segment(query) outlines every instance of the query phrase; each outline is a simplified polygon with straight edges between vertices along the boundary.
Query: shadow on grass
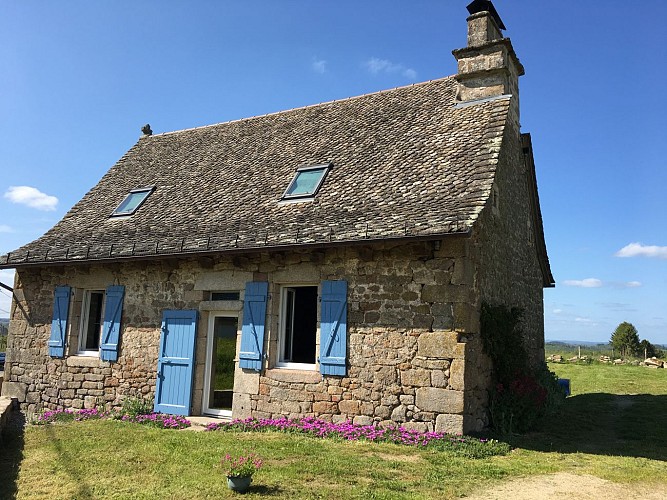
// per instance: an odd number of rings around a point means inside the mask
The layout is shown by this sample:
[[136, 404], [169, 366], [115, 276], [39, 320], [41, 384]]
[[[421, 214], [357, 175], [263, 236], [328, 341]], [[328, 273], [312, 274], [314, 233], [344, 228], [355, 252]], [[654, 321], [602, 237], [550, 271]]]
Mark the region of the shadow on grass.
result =
[[62, 467], [78, 486], [78, 490], [76, 498], [94, 498], [85, 477], [80, 472], [77, 466], [80, 462], [66, 451], [62, 444], [61, 439], [57, 436], [53, 426], [47, 424], [46, 431], [50, 439], [50, 443], [55, 449], [58, 455], [57, 460], [58, 464]]
[[9, 417], [8, 425], [4, 430], [0, 439], [0, 498], [7, 499], [15, 498], [18, 493], [18, 475], [21, 462], [23, 458], [25, 417], [23, 413], [15, 411]]
[[539, 451], [569, 453], [580, 452], [584, 453], [646, 458], [656, 460], [667, 461], [667, 395], [620, 395], [604, 393], [588, 393], [567, 398], [561, 412], [557, 415], [546, 419], [537, 431], [521, 436], [513, 436], [501, 438], [513, 446]]
[[251, 485], [247, 492], [250, 493], [254, 493], [259, 494], [265, 496], [274, 496], [283, 494], [283, 490], [276, 486], [255, 485]]

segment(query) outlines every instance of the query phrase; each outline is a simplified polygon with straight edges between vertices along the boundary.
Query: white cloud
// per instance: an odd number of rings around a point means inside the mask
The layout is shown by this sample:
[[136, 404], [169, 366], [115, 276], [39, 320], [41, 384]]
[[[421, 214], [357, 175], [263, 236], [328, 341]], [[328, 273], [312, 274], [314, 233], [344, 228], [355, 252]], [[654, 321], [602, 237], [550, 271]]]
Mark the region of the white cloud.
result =
[[13, 203], [22, 204], [35, 209], [46, 211], [54, 211], [58, 202], [58, 197], [48, 195], [33, 187], [27, 186], [11, 186], [4, 195], [4, 197]]
[[317, 73], [322, 74], [324, 74], [327, 70], [327, 61], [325, 60], [314, 59], [311, 65], [312, 70]]
[[8, 233], [13, 232], [13, 229], [9, 226], [4, 224], [0, 224], [0, 233]]
[[599, 305], [603, 307], [611, 310], [617, 312], [636, 312], [637, 310], [631, 304], [618, 302], [600, 302]]
[[641, 282], [637, 281], [620, 282], [614, 281], [603, 281], [596, 278], [588, 278], [581, 280], [565, 280], [561, 283], [566, 286], [585, 288], [591, 288], [610, 287], [623, 289], [626, 288], [637, 288], [643, 286]]
[[645, 245], [639, 242], [635, 242], [627, 245], [614, 254], [618, 257], [635, 257], [639, 256], [664, 259], [667, 259], [667, 246]]
[[564, 311], [561, 309], [555, 309], [551, 312], [553, 312], [553, 314], [560, 314]]
[[410, 68], [406, 69], [402, 72], [403, 76], [410, 80], [415, 80], [417, 79], [417, 75], [416, 71]]
[[587, 288], [595, 288], [602, 287], [603, 285], [602, 281], [598, 279], [594, 278], [589, 278], [581, 280], [566, 280], [562, 282], [564, 285], [569, 286]]
[[364, 66], [371, 74], [376, 75], [381, 73], [394, 74], [398, 73], [405, 78], [411, 80], [416, 80], [417, 76], [417, 73], [414, 69], [408, 68], [401, 64], [392, 63], [391, 61], [377, 58], [372, 58], [364, 63]]

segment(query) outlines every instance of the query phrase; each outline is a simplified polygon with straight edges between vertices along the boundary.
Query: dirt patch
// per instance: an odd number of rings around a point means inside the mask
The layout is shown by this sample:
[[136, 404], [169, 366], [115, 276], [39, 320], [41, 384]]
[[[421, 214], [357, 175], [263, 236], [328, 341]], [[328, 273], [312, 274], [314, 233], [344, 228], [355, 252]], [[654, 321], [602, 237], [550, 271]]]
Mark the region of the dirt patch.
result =
[[569, 473], [559, 473], [518, 479], [495, 485], [487, 491], [473, 494], [465, 498], [469, 500], [504, 500], [510, 498], [514, 500], [536, 500], [575, 499], [579, 500], [624, 499], [663, 500], [667, 497], [667, 486], [659, 486], [618, 484], [589, 475], [577, 475]]
[[373, 456], [380, 458], [383, 460], [400, 462], [413, 463], [420, 462], [424, 459], [418, 454], [396, 454], [378, 453], [374, 453]]

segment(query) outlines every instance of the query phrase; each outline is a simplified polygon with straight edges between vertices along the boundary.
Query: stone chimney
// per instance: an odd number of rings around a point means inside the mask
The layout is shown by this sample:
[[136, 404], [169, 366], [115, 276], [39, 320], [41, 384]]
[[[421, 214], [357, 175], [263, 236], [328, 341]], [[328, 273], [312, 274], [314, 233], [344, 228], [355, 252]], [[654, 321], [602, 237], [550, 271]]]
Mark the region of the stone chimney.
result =
[[475, 0], [467, 6], [470, 15], [467, 19], [468, 26], [467, 47], [455, 50], [453, 54], [458, 63], [458, 73], [454, 76], [458, 82], [457, 101], [464, 102], [506, 95], [512, 95], [511, 111], [518, 126], [519, 120], [518, 78], [524, 74], [524, 69], [516, 55], [509, 38], [503, 38], [502, 31], [505, 27], [491, 0]]

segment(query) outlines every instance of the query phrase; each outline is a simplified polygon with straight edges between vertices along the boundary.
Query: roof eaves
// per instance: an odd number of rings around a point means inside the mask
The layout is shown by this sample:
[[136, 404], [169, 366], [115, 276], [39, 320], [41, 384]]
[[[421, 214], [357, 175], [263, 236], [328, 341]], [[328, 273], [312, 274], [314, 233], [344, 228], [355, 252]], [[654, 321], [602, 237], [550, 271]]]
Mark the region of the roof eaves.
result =
[[444, 233], [421, 234], [387, 237], [371, 237], [363, 239], [355, 239], [325, 242], [293, 243], [266, 245], [255, 245], [231, 247], [222, 249], [181, 250], [170, 250], [149, 254], [137, 255], [114, 255], [111, 251], [106, 257], [96, 257], [92, 258], [87, 256], [82, 258], [74, 257], [70, 258], [66, 255], [49, 260], [30, 260], [29, 254], [21, 261], [11, 261], [10, 254], [0, 255], [0, 260], [5, 260], [0, 265], [0, 269], [15, 269], [33, 267], [117, 262], [142, 261], [160, 259], [179, 258], [217, 255], [222, 254], [236, 254], [240, 253], [300, 249], [313, 249], [367, 244], [386, 241], [390, 242], [411, 241], [429, 241], [454, 237], [469, 237], [472, 233], [471, 227]]
[[521, 137], [524, 154], [529, 180], [529, 193], [532, 217], [533, 217], [533, 226], [535, 246], [543, 278], [543, 287], [548, 288], [555, 287], [555, 280], [552, 274], [548, 257], [541, 213], [533, 152], [531, 137], [529, 133], [522, 133]]

